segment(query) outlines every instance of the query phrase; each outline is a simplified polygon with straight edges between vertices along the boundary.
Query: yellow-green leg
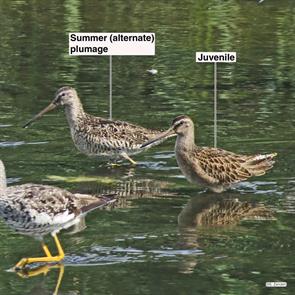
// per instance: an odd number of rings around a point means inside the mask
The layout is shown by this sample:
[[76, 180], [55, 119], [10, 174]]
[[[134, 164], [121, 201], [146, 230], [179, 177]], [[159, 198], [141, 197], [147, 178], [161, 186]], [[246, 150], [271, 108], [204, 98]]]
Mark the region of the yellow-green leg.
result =
[[14, 268], [15, 270], [23, 268], [28, 264], [39, 262], [58, 262], [64, 259], [64, 252], [56, 234], [51, 235], [53, 236], [58, 252], [58, 255], [54, 256], [52, 256], [48, 248], [45, 243], [42, 243], [42, 248], [46, 255], [46, 257], [24, 258], [23, 258], [16, 264]]
[[42, 241], [42, 248], [45, 253], [47, 257], [52, 257], [52, 256], [46, 244]]
[[56, 256], [60, 258], [61, 261], [63, 259], [65, 255], [62, 247], [58, 238], [56, 234], [51, 235], [53, 236], [58, 252], [58, 256]]
[[137, 162], [135, 161], [130, 157], [129, 157], [127, 153], [123, 152], [122, 154], [121, 152], [121, 156], [132, 163], [133, 165], [137, 165]]

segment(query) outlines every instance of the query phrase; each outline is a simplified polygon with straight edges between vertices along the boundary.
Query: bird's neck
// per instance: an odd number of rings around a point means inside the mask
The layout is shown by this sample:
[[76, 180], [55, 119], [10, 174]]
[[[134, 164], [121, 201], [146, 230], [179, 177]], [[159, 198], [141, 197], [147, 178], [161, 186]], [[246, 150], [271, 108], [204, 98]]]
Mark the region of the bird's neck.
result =
[[3, 192], [4, 193], [7, 187], [6, 180], [6, 175], [4, 166], [1, 162], [0, 165], [0, 196], [1, 196]]
[[187, 134], [178, 134], [176, 141], [176, 145], [175, 146], [176, 150], [190, 150], [194, 149], [195, 145], [195, 141], [194, 130], [188, 130], [191, 131], [186, 133]]
[[77, 98], [72, 101], [71, 103], [66, 105], [65, 107], [65, 111], [68, 122], [70, 126], [74, 126], [78, 123], [79, 119], [83, 117], [84, 116], [84, 112], [83, 107], [79, 98], [78, 96]]

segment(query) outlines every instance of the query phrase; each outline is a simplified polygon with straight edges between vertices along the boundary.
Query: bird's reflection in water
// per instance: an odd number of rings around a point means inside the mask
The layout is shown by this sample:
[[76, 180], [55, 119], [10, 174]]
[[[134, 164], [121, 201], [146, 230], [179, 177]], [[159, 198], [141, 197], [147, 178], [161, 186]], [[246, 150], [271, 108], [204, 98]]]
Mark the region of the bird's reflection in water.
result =
[[[190, 199], [178, 216], [178, 227], [180, 235], [180, 247], [184, 249], [204, 249], [206, 245], [202, 245], [198, 240], [203, 230], [207, 230], [210, 228], [235, 226], [244, 220], [273, 220], [275, 219], [273, 211], [262, 204], [248, 201], [241, 201], [233, 195], [227, 194], [225, 197], [213, 195], [209, 193], [204, 196], [197, 196]], [[185, 273], [192, 273], [197, 263], [197, 255], [187, 255], [180, 265], [180, 272]]]
[[58, 271], [58, 276], [56, 282], [55, 288], [54, 288], [53, 292], [49, 291], [46, 287], [42, 285], [34, 286], [32, 290], [30, 290], [30, 294], [51, 294], [55, 295], [59, 294], [59, 290], [61, 285], [64, 273], [64, 265], [61, 263], [57, 264], [48, 264], [39, 266], [34, 268], [28, 267], [16, 272], [17, 275], [22, 278], [29, 278], [41, 275], [45, 276], [52, 270], [57, 269]]
[[168, 189], [170, 189], [171, 182], [162, 181], [151, 179], [144, 179], [128, 178], [122, 180], [114, 185], [110, 186], [106, 186], [102, 185], [98, 186], [95, 184], [88, 184], [87, 187], [81, 187], [80, 190], [81, 192], [86, 193], [94, 192], [99, 195], [103, 194], [115, 194], [117, 197], [117, 202], [113, 203], [112, 207], [119, 208], [127, 208], [131, 207], [132, 200], [136, 199], [149, 198], [149, 199], [154, 198], [172, 197], [178, 194]]
[[[97, 195], [116, 195], [117, 197], [116, 201], [104, 207], [103, 210], [108, 210], [116, 208], [128, 208], [132, 207], [132, 200], [144, 198], [162, 198], [167, 196], [170, 197], [177, 195], [177, 194], [169, 190], [169, 182], [162, 181], [149, 179], [136, 179], [132, 178], [130, 179], [126, 179], [122, 181], [111, 187], [99, 186], [92, 187], [88, 185], [87, 189], [81, 188], [79, 192], [88, 193], [95, 191]], [[72, 227], [67, 233], [72, 235], [82, 231], [86, 228], [86, 224], [85, 217], [81, 217], [79, 222]]]

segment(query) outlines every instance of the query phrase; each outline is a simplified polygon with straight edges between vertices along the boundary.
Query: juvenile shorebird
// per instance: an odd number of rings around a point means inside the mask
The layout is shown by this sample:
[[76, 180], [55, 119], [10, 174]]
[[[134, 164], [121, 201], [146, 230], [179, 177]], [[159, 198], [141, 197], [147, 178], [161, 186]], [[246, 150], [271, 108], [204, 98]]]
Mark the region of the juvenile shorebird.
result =
[[[51, 103], [23, 126], [25, 129], [34, 121], [55, 108], [60, 105], [64, 106], [73, 141], [77, 149], [81, 152], [89, 156], [102, 156], [110, 158], [118, 158], [122, 157], [128, 160], [133, 164], [137, 163], [128, 156], [139, 153], [151, 147], [151, 145], [145, 148], [141, 147], [143, 143], [154, 138], [163, 132], [149, 129], [137, 125], [122, 121], [116, 121], [93, 116], [85, 112], [75, 89], [67, 86], [59, 89], [56, 93], [55, 97]], [[155, 141], [154, 145], [158, 144], [162, 141]]]
[[194, 134], [194, 123], [188, 116], [182, 115], [173, 120], [171, 128], [156, 138], [147, 142], [142, 145], [144, 148], [154, 144], [158, 140], [162, 140], [176, 133], [177, 137], [175, 147], [176, 158], [180, 169], [189, 182], [199, 184], [206, 187], [215, 192], [219, 193], [230, 187], [231, 185], [247, 179], [252, 176], [259, 176], [265, 174], [266, 171], [272, 168], [275, 161], [272, 159], [278, 154], [274, 153], [268, 154], [246, 155], [236, 154], [219, 148], [201, 147], [195, 145]]
[[[21, 234], [27, 235], [35, 238], [41, 241], [43, 249], [45, 253], [46, 257], [25, 258], [21, 259], [14, 267], [15, 270], [22, 269], [28, 264], [36, 262], [60, 262], [64, 257], [64, 252], [57, 236], [59, 231], [78, 223], [87, 213], [97, 208], [105, 206], [115, 201], [115, 197], [111, 197], [104, 196], [98, 197], [90, 195], [74, 194], [66, 190], [54, 186], [34, 184], [26, 184], [7, 187], [4, 163], [0, 160], [0, 217], [2, 217], [5, 223]], [[51, 234], [57, 247], [58, 255], [53, 256], [44, 242], [43, 237], [48, 234]]]

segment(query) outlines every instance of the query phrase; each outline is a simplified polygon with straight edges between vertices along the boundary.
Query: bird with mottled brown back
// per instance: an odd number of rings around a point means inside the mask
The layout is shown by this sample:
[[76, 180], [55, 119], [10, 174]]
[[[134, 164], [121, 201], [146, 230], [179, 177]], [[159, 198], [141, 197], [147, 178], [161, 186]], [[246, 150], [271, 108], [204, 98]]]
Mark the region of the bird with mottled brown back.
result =
[[[77, 149], [81, 152], [89, 156], [97, 156], [109, 158], [124, 158], [130, 161], [131, 163], [136, 164], [134, 160], [130, 158], [130, 155], [134, 155], [144, 151], [153, 145], [143, 148], [141, 144], [156, 137], [161, 134], [161, 131], [150, 129], [124, 121], [112, 120], [107, 119], [90, 115], [84, 111], [82, 104], [75, 89], [71, 87], [66, 86], [61, 88], [56, 92], [55, 97], [49, 105], [26, 123], [23, 127], [28, 127], [34, 121], [41, 117], [46, 113], [54, 109], [58, 106], [64, 106], [67, 119], [70, 128], [72, 139]], [[157, 140], [154, 144], [156, 145], [161, 143], [161, 140]], [[170, 135], [175, 137], [175, 134]]]
[[[46, 257], [25, 258], [21, 259], [16, 265], [14, 269], [20, 269], [31, 263], [54, 262], [61, 261], [64, 257], [64, 253], [61, 245], [57, 237], [60, 230], [68, 228], [78, 223], [89, 212], [97, 208], [104, 207], [116, 201], [116, 195], [100, 196], [80, 194], [75, 194], [61, 188], [53, 186], [31, 183], [6, 187], [5, 167], [0, 160], [0, 216], [6, 224], [19, 233], [33, 237], [41, 241], [43, 249], [45, 253]], [[43, 237], [50, 233], [54, 239], [59, 255], [53, 256], [43, 241]]]
[[145, 143], [143, 147], [153, 144], [158, 140], [162, 140], [172, 134], [177, 134], [175, 149], [176, 159], [181, 171], [190, 182], [199, 184], [206, 187], [215, 192], [221, 192], [228, 188], [234, 184], [247, 179], [250, 177], [263, 175], [268, 170], [272, 168], [275, 162], [273, 158], [277, 155], [276, 153], [266, 154], [248, 155], [236, 154], [219, 148], [203, 147], [195, 145], [194, 123], [188, 116], [182, 115], [173, 120], [171, 128], [156, 138]]

